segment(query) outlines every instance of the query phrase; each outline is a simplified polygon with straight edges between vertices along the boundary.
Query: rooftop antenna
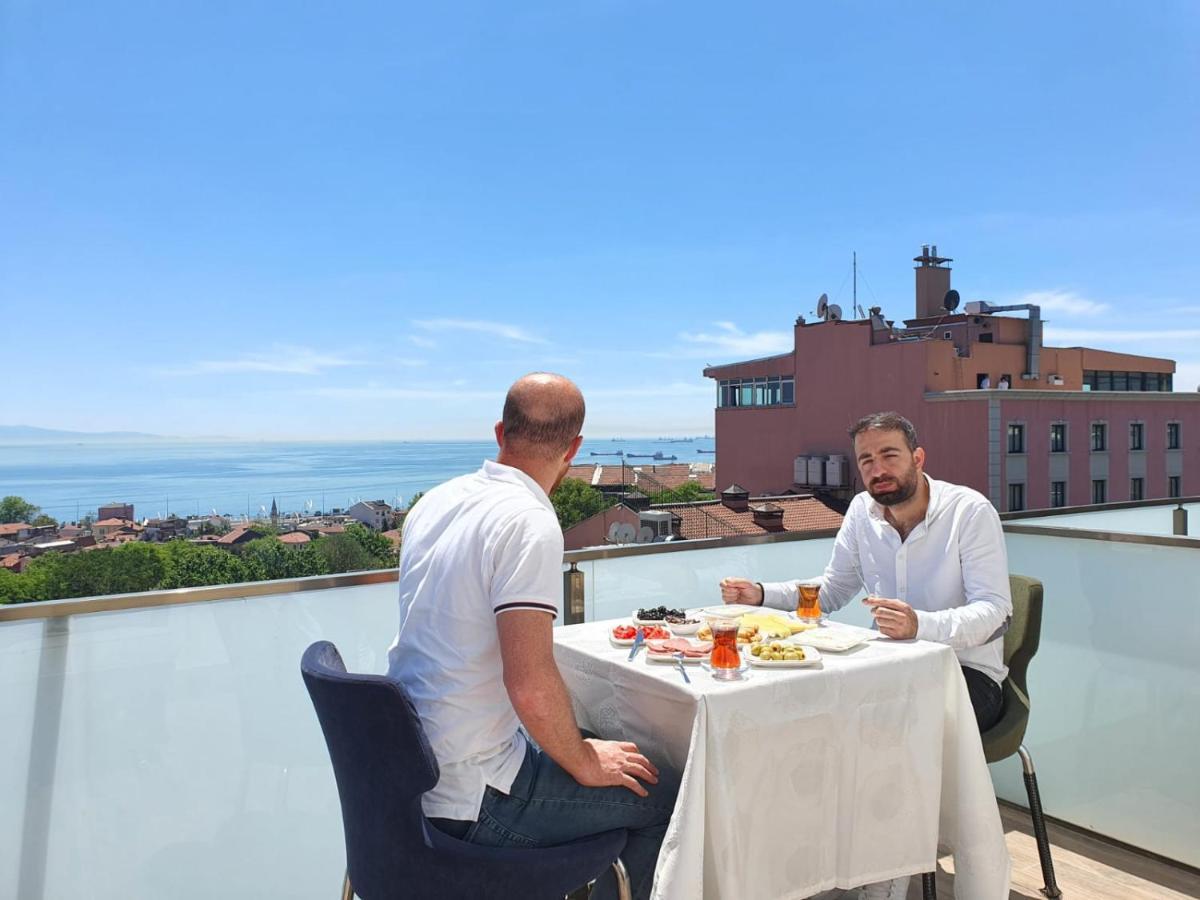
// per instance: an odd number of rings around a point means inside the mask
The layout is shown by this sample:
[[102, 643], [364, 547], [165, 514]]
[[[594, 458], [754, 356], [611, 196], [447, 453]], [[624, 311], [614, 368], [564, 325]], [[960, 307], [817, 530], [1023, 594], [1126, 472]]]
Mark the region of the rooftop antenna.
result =
[[858, 303], [857, 298], [857, 256], [856, 251], [853, 251], [853, 309], [857, 317], [861, 319], [865, 319], [866, 315], [862, 308]]
[[819, 318], [826, 319], [829, 305], [828, 302], [828, 297], [826, 293], [822, 293], [818, 300], [816, 308], [816, 314]]
[[960, 295], [957, 290], [951, 289], [945, 295], [943, 305], [947, 312], [952, 313], [958, 307], [960, 300]]

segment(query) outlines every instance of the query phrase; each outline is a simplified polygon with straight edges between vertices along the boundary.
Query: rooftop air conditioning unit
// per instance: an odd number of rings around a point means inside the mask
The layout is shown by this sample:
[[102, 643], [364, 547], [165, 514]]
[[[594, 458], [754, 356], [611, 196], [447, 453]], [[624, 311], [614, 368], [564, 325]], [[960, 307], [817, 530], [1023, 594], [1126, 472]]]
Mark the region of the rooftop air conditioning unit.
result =
[[1060, 375], [1053, 375], [1048, 376], [1049, 384], [1057, 386], [1061, 386], [1064, 384], [1064, 380]]

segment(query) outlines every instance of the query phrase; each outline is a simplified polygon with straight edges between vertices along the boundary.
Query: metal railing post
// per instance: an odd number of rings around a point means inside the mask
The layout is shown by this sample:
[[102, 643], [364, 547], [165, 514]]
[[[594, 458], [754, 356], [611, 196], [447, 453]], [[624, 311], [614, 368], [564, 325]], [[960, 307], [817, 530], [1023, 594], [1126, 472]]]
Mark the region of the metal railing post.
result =
[[572, 562], [568, 571], [563, 573], [563, 596], [564, 624], [569, 625], [582, 623], [585, 618], [585, 574], [578, 569], [577, 563]]
[[1173, 535], [1188, 536], [1188, 510], [1180, 503], [1177, 508], [1173, 511]]

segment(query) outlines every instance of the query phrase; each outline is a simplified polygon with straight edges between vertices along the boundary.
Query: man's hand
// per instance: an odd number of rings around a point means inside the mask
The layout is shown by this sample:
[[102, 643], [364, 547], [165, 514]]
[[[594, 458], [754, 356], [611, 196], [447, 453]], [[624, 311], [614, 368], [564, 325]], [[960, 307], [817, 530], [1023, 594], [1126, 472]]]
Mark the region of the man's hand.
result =
[[762, 605], [764, 599], [762, 590], [757, 583], [741, 578], [725, 578], [720, 583], [721, 596], [724, 603], [733, 604]]
[[893, 639], [911, 639], [917, 636], [918, 622], [915, 610], [908, 604], [897, 599], [866, 597], [863, 601], [870, 609], [881, 633]]
[[573, 774], [577, 782], [588, 787], [623, 786], [642, 797], [648, 796], [648, 792], [637, 779], [656, 785], [658, 778], [658, 770], [648, 759], [639, 752], [637, 746], [631, 742], [584, 739], [585, 751], [583, 766]]

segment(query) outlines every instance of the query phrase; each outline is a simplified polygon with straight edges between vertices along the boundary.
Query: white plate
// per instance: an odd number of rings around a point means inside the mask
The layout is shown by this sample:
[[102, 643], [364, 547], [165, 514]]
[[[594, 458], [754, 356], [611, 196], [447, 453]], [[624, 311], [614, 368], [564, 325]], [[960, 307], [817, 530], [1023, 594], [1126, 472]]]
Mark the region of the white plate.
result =
[[633, 645], [635, 641], [635, 638], [621, 639], [616, 638], [610, 629], [609, 636], [609, 640], [612, 645], [619, 647], [629, 647]]
[[786, 642], [808, 647], [812, 647], [829, 652], [845, 652], [875, 638], [878, 633], [855, 626], [837, 625], [827, 625], [792, 635]]
[[[633, 624], [642, 626], [649, 625], [659, 625], [665, 627], [669, 626], [665, 619], [648, 620], [639, 618], [637, 614], [639, 610], [635, 609], [631, 611], [631, 619]], [[687, 610], [684, 610], [686, 616]]]
[[[675, 664], [679, 659], [672, 654], [651, 654], [648, 649], [644, 654], [648, 663], [668, 664]], [[700, 657], [684, 657], [682, 661], [686, 665], [697, 665], [708, 660], [708, 655]]]
[[751, 666], [766, 668], [796, 668], [810, 666], [821, 662], [820, 652], [814, 648], [805, 646], [805, 660], [765, 660], [751, 655], [747, 657]]
[[774, 610], [766, 610], [762, 607], [743, 604], [725, 604], [718, 606], [706, 607], [692, 611], [699, 615], [720, 618], [736, 618], [748, 614]]

